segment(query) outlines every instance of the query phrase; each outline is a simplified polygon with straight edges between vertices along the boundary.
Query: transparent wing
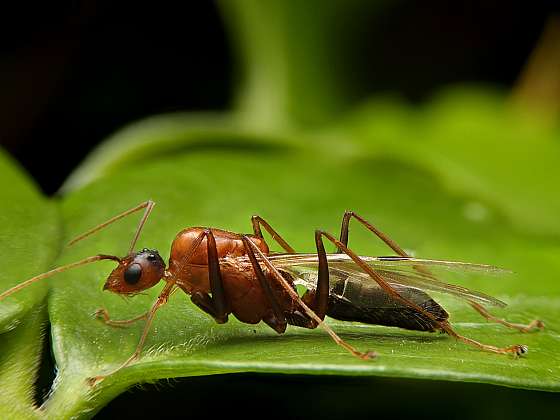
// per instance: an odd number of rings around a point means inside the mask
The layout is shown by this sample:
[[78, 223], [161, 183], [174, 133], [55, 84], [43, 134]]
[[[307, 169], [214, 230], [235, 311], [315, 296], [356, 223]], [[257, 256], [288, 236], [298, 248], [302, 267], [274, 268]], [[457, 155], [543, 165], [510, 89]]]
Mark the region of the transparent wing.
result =
[[[405, 286], [415, 287], [422, 290], [445, 293], [463, 299], [471, 300], [488, 305], [507, 306], [504, 302], [486, 294], [453, 284], [444, 282], [439, 279], [451, 279], [455, 276], [476, 274], [486, 276], [498, 276], [509, 274], [510, 271], [487, 265], [448, 261], [401, 257], [378, 257], [362, 256], [361, 259], [383, 276], [387, 282], [398, 290]], [[318, 258], [316, 254], [272, 254], [268, 257], [276, 267], [290, 273], [299, 283], [311, 288], [315, 287], [317, 279]], [[328, 254], [329, 271], [332, 276], [340, 279], [349, 277], [358, 278], [370, 282], [374, 282], [351, 258], [344, 254]]]

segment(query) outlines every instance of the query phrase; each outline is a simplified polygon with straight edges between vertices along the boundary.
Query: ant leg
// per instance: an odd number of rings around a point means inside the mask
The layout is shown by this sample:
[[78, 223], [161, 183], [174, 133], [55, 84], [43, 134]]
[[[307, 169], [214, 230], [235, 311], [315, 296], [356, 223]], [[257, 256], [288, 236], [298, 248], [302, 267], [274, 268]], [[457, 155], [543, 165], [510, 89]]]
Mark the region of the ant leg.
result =
[[215, 239], [210, 229], [206, 229], [197, 236], [193, 242], [189, 250], [177, 265], [177, 273], [180, 273], [184, 267], [188, 264], [191, 258], [202, 242], [205, 237], [207, 240], [207, 251], [210, 289], [212, 296], [206, 293], [200, 292], [193, 292], [184, 287], [178, 280], [176, 282], [178, 286], [191, 296], [191, 301], [197, 306], [205, 312], [209, 314], [219, 323], [225, 323], [228, 319], [228, 310], [221, 275], [219, 261]]
[[117, 327], [122, 327], [133, 323], [142, 319], [146, 319], [150, 312], [150, 311], [133, 318], [125, 320], [110, 320], [109, 314], [107, 310], [103, 308], [97, 309], [94, 314], [94, 317], [100, 320], [107, 325]]
[[[398, 255], [404, 257], [411, 257], [399, 245], [388, 236], [362, 217], [353, 211], [347, 210], [344, 214], [341, 227], [340, 240], [346, 247], [348, 246], [349, 232], [349, 224], [352, 217], [354, 218], [370, 231], [376, 235], [380, 239]], [[416, 271], [429, 276], [435, 279], [428, 269], [418, 265], [412, 266]], [[342, 248], [337, 248], [337, 253], [342, 253]]]
[[[318, 268], [317, 285], [315, 290], [309, 290], [303, 295], [302, 299], [315, 313], [321, 320], [324, 320], [328, 308], [329, 290], [329, 273], [327, 256], [324, 245], [321, 238], [321, 231], [315, 231], [315, 237], [318, 259]], [[304, 318], [302, 323], [298, 323], [297, 325], [309, 328], [314, 328], [318, 325], [314, 320], [302, 314]]]
[[302, 299], [307, 304], [308, 304], [320, 319], [324, 320], [328, 308], [329, 288], [329, 271], [326, 251], [323, 243], [321, 239], [321, 235], [319, 231], [315, 231], [315, 239], [318, 258], [318, 273], [316, 290], [306, 292]]
[[484, 351], [496, 353], [501, 354], [512, 354], [515, 356], [520, 356], [528, 352], [527, 346], [523, 345], [513, 345], [508, 347], [502, 348], [490, 345], [483, 344], [467, 337], [461, 335], [457, 333], [453, 330], [448, 322], [443, 322], [443, 329], [446, 333], [460, 341], [465, 343], [479, 348]]
[[102, 229], [116, 221], [117, 221], [139, 210], [145, 209], [144, 213], [140, 221], [130, 245], [128, 253], [129, 255], [132, 251], [138, 239], [142, 229], [155, 205], [155, 202], [148, 200], [126, 211], [115, 216], [80, 235], [69, 242], [67, 246], [70, 246], [83, 239]]
[[191, 301], [197, 306], [209, 314], [215, 319], [217, 323], [222, 324], [228, 322], [228, 308], [221, 274], [216, 242], [213, 234], [210, 229], [207, 229], [200, 235], [207, 238], [207, 247], [209, 279], [211, 295], [201, 292], [196, 292], [191, 295]]
[[[319, 276], [317, 286], [317, 290], [306, 292], [302, 299], [309, 305], [322, 321], [324, 318], [326, 313], [328, 302], [329, 283], [328, 282], [328, 268], [326, 271], [326, 276]], [[296, 252], [262, 217], [255, 215], [252, 218], [252, 222], [254, 235], [260, 238], [263, 238], [261, 228], [261, 224], [265, 229], [280, 246], [288, 253], [294, 253]], [[320, 272], [322, 264], [326, 266], [326, 253], [323, 246], [324, 262], [323, 262], [320, 256]], [[316, 323], [306, 317], [306, 321], [310, 321], [309, 327], [316, 327]], [[321, 242], [321, 245], [317, 244], [318, 250], [319, 253], [319, 246], [323, 247]]]
[[[352, 211], [347, 210], [344, 215], [341, 226], [340, 241], [343, 245], [348, 246], [349, 230], [349, 223], [351, 218], [353, 217], [357, 220], [364, 226], [373, 233], [400, 256], [407, 257], [409, 256], [401, 247], [384, 233], [382, 232], [362, 217]], [[338, 253], [343, 253], [343, 250], [339, 247], [337, 250]]]
[[253, 242], [249, 240], [245, 244], [250, 246], [258, 257], [268, 269], [271, 276], [278, 281], [278, 283], [304, 311], [307, 316], [315, 321], [317, 325], [324, 329], [335, 342], [337, 344], [355, 356], [363, 360], [367, 360], [375, 357], [377, 353], [369, 351], [365, 353], [360, 352], [340, 338], [329, 326], [320, 319], [317, 315], [306, 303], [302, 301], [298, 294], [284, 278], [278, 270], [272, 263]]
[[264, 219], [257, 215], [252, 215], [252, 223], [254, 235], [260, 238], [264, 238], [261, 229], [261, 224], [265, 229], [272, 237], [286, 252], [291, 253], [295, 253], [295, 251]]
[[[103, 308], [99, 308], [93, 314], [96, 319], [98, 319], [107, 325], [117, 327], [123, 327], [133, 323], [140, 320], [147, 318], [150, 312], [150, 310], [142, 314], [130, 319], [122, 320], [114, 320], [110, 319], [109, 312]], [[173, 295], [178, 289], [173, 289], [169, 295], [169, 297]]]
[[[410, 257], [404, 250], [389, 237], [359, 215], [352, 211], [346, 211], [343, 217], [341, 228], [340, 241], [346, 246], [348, 246], [349, 226], [350, 219], [353, 217], [377, 236], [400, 256], [405, 257]], [[528, 332], [534, 329], [544, 329], [544, 323], [539, 320], [534, 320], [528, 325], [515, 324], [498, 318], [491, 315], [482, 305], [469, 300], [469, 304], [480, 314], [486, 319], [493, 322], [499, 323], [509, 328], [513, 328], [522, 332]], [[430, 277], [435, 280], [437, 280], [435, 276], [425, 267], [415, 265], [413, 268], [419, 272]], [[341, 253], [342, 251], [339, 247], [337, 252]]]
[[249, 244], [250, 240], [247, 236], [243, 235], [241, 238], [244, 244], [248, 256], [261, 287], [265, 294], [272, 308], [274, 314], [272, 318], [264, 320], [271, 327], [280, 334], [285, 332], [287, 325], [287, 321], [284, 312], [279, 303], [270, 284], [267, 280], [257, 260], [253, 250]]
[[534, 320], [530, 323], [526, 325], [522, 324], [512, 323], [507, 321], [503, 319], [498, 318], [489, 313], [483, 306], [476, 302], [469, 300], [468, 302], [471, 306], [474, 309], [488, 321], [498, 323], [510, 328], [526, 333], [531, 331], [535, 329], [543, 330], [545, 325], [543, 321], [539, 320]]
[[[317, 243], [317, 249], [319, 254], [324, 256], [319, 258], [319, 270], [321, 274], [321, 270], [327, 275], [319, 275], [317, 288], [314, 292], [308, 291], [303, 297], [304, 302], [308, 304], [322, 321], [326, 314], [328, 302], [329, 286], [328, 270], [326, 258], [326, 253], [322, 244]], [[284, 250], [289, 253], [294, 253], [296, 252], [261, 216], [253, 215], [252, 220], [254, 235], [260, 238], [263, 238], [261, 229], [261, 225]], [[307, 317], [305, 321], [310, 321], [309, 327], [316, 327], [316, 323]], [[322, 247], [322, 255], [318, 247]]]
[[178, 274], [186, 266], [202, 242], [204, 238], [207, 238], [207, 245], [208, 265], [210, 289], [212, 296], [207, 293], [199, 292], [193, 292], [182, 285], [180, 281], [175, 280], [179, 287], [191, 296], [191, 301], [197, 306], [205, 312], [209, 314], [215, 319], [218, 324], [226, 323], [228, 319], [228, 309], [220, 270], [220, 266], [215, 239], [210, 229], [206, 229], [198, 235], [193, 242], [190, 249], [185, 253], [185, 257], [178, 263], [177, 268]]
[[[326, 286], [319, 279], [318, 285], [316, 291], [307, 291], [302, 298], [316, 313], [319, 317], [319, 318], [323, 320], [326, 313], [326, 307], [328, 303], [328, 272], [327, 270]], [[261, 228], [261, 224], [265, 229], [280, 246], [288, 253], [297, 253], [262, 217], [255, 215], [252, 218], [253, 232], [256, 237], [263, 238]], [[302, 322], [297, 322], [296, 319], [291, 321], [296, 321], [297, 325], [309, 328], [314, 328], [318, 325], [307, 316], [302, 314]], [[324, 293], [325, 286], [326, 288], [326, 296]], [[318, 313], [316, 310], [320, 308]]]
[[[136, 317], [130, 319], [124, 320], [111, 320], [107, 310], [103, 308], [98, 308], [94, 313], [94, 317], [100, 320], [107, 325], [117, 327], [121, 327], [126, 326], [142, 319], [146, 319], [150, 312], [150, 310]], [[170, 296], [174, 294], [178, 289], [176, 288], [168, 295]]]
[[157, 310], [167, 302], [172, 290], [175, 286], [174, 282], [168, 282], [154, 303], [151, 308], [147, 313], [145, 326], [139, 342], [133, 354], [121, 365], [115, 369], [103, 375], [88, 378], [87, 381], [90, 386], [94, 386], [98, 382], [126, 367], [131, 363], [138, 358], [141, 352]]
[[382, 276], [366, 263], [355, 253], [340, 241], [327, 232], [321, 231], [317, 231], [320, 238], [325, 237], [347, 255], [384, 290], [391, 296], [399, 300], [411, 308], [432, 320], [437, 327], [459, 340], [489, 352], [504, 354], [510, 353], [518, 356], [527, 352], [526, 346], [520, 345], [514, 345], [509, 347], [503, 348], [483, 344], [469, 338], [462, 336], [454, 331], [451, 326], [447, 321], [440, 321], [433, 315], [409, 300], [403, 297], [397, 292], [384, 280]]

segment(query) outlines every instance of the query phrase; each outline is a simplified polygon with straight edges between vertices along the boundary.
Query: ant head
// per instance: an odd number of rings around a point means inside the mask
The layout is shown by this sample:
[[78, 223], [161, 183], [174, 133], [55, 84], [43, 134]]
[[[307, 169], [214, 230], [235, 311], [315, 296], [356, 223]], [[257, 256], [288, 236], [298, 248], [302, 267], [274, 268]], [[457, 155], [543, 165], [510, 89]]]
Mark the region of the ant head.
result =
[[103, 290], [109, 290], [115, 293], [122, 294], [133, 294], [152, 287], [159, 282], [164, 275], [165, 268], [165, 264], [157, 250], [150, 250], [146, 248], [139, 252], [131, 254], [121, 259], [117, 268], [115, 268], [109, 276], [104, 286]]

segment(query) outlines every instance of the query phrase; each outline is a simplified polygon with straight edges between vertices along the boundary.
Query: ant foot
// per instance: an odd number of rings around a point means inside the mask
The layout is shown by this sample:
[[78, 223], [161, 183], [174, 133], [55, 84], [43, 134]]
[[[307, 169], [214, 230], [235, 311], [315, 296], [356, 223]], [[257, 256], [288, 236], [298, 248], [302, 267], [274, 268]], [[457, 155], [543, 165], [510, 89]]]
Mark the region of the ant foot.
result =
[[512, 353], [515, 357], [519, 357], [524, 355], [528, 353], [528, 347], [525, 345], [516, 345], [509, 347], [505, 350]]
[[375, 358], [379, 355], [374, 351], [368, 351], [366, 352], [361, 354], [360, 358], [363, 360], [370, 360]]
[[85, 380], [88, 386], [93, 387], [95, 386], [105, 378], [105, 376], [99, 375], [97, 376], [85, 378], [87, 379]]
[[99, 308], [92, 314], [94, 318], [105, 321], [105, 322], [109, 320], [109, 314], [107, 310], [103, 308]]
[[122, 328], [128, 324], [132, 321], [115, 321], [111, 320], [109, 314], [107, 310], [103, 308], [100, 308], [95, 311], [93, 315], [96, 319], [101, 321], [105, 324], [114, 327]]
[[528, 332], [534, 329], [537, 329], [542, 331], [545, 327], [545, 323], [541, 320], [534, 320], [527, 326], [526, 331], [527, 332]]

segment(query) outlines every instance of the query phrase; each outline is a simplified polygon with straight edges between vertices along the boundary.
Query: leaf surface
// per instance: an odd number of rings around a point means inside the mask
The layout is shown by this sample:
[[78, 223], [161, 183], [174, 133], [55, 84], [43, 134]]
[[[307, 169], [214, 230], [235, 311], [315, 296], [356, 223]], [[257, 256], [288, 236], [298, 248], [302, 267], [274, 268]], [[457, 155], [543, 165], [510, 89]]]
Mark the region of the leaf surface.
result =
[[[0, 243], [2, 243], [2, 263], [0, 267], [0, 286], [3, 291], [34, 275], [46, 270], [58, 251], [60, 236], [60, 224], [55, 204], [43, 198], [32, 183], [4, 153], [0, 150], [0, 172], [4, 186], [0, 190], [0, 201], [2, 208], [0, 215]], [[38, 415], [33, 406], [33, 387], [37, 372], [42, 346], [42, 332], [46, 318], [46, 314], [44, 301], [48, 284], [43, 283], [19, 292], [8, 298], [0, 304], [0, 404], [0, 417], [11, 418], [17, 413], [21, 418], [33, 418]]]
[[[377, 375], [482, 382], [542, 390], [558, 390], [560, 373], [557, 353], [560, 306], [560, 286], [551, 274], [559, 271], [558, 244], [538, 236], [516, 232], [497, 209], [469, 197], [449, 192], [434, 175], [397, 160], [376, 158], [336, 159], [326, 154], [295, 151], [290, 147], [265, 150], [259, 148], [239, 150], [200, 150], [180, 153], [121, 169], [67, 196], [61, 204], [67, 239], [150, 197], [158, 203], [136, 247], [158, 248], [163, 256], [169, 254], [171, 240], [178, 231], [189, 226], [214, 226], [238, 232], [250, 232], [250, 215], [259, 214], [271, 223], [295, 249], [305, 252], [314, 251], [313, 229], [320, 228], [336, 233], [345, 208], [354, 209], [388, 233], [405, 248], [422, 257], [489, 263], [512, 269], [517, 274], [508, 278], [444, 279], [489, 293], [511, 304], [494, 312], [515, 322], [527, 322], [537, 317], [546, 321], [546, 331], [524, 335], [487, 322], [459, 301], [441, 298], [459, 332], [482, 342], [502, 346], [527, 343], [531, 351], [527, 357], [518, 359], [481, 352], [442, 335], [419, 333], [329, 320], [329, 324], [347, 341], [362, 350], [375, 350], [380, 356], [371, 362], [359, 361], [334, 344], [324, 332], [291, 327], [280, 337], [264, 325], [245, 325], [232, 318], [227, 325], [218, 325], [190, 303], [189, 298], [179, 291], [158, 314], [140, 361], [103, 381], [92, 393], [84, 379], [115, 368], [133, 352], [141, 333], [142, 322], [126, 328], [111, 328], [91, 318], [96, 308], [105, 307], [114, 319], [131, 318], [147, 310], [160, 289], [125, 300], [100, 289], [114, 263], [102, 262], [60, 276], [49, 300], [54, 352], [59, 370], [58, 387], [45, 407], [51, 413], [66, 407], [73, 412], [92, 412], [134, 383], [170, 377], [244, 371], [356, 375]], [[60, 264], [100, 252], [120, 255], [125, 253], [138, 219], [131, 217], [64, 251]], [[361, 254], [385, 255], [390, 253], [360, 227], [352, 225], [350, 245]], [[473, 202], [484, 208], [484, 218], [471, 218], [469, 209]]]

